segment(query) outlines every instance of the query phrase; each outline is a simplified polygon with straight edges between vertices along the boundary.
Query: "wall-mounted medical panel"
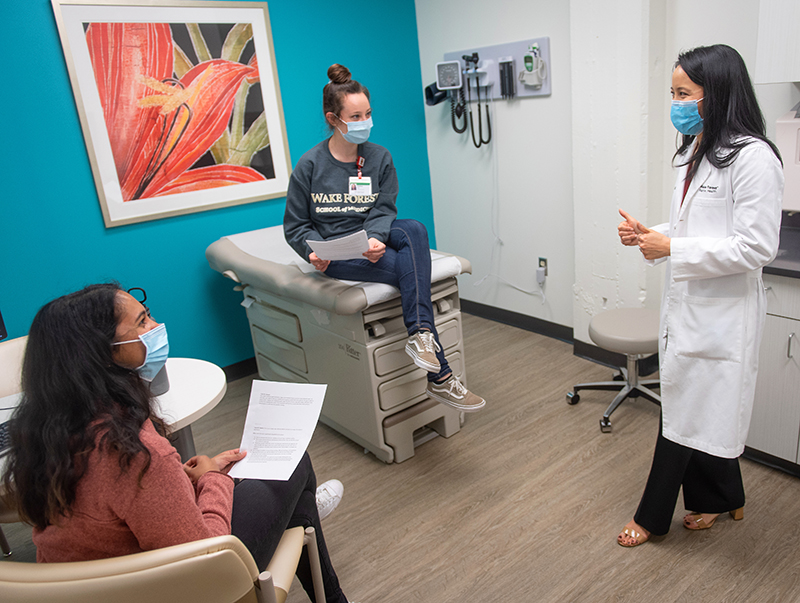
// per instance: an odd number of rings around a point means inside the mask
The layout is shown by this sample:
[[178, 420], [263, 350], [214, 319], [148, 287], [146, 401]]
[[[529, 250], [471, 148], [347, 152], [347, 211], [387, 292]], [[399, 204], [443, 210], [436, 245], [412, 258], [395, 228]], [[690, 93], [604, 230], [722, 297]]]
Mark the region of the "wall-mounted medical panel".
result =
[[[496, 100], [506, 100], [512, 98], [546, 96], [551, 94], [552, 73], [549, 37], [543, 37], [490, 46], [470, 48], [444, 54], [444, 63], [459, 61], [462, 69], [462, 78], [464, 93], [473, 100], [477, 100], [476, 86], [481, 85], [481, 97], [486, 99], [487, 89], [489, 97]], [[437, 65], [437, 78], [446, 71]], [[477, 64], [463, 57], [474, 57], [477, 52]], [[509, 95], [509, 84], [513, 84], [513, 89]], [[470, 91], [465, 87], [470, 85]]]

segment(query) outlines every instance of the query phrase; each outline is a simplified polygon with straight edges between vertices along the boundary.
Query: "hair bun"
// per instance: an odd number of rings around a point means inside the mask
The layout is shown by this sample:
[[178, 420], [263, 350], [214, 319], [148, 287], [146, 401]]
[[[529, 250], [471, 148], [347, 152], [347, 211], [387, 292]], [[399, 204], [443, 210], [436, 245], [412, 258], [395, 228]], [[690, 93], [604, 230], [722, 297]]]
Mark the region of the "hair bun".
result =
[[345, 66], [338, 64], [334, 64], [328, 68], [327, 74], [330, 82], [337, 84], [345, 84], [351, 81], [351, 73]]

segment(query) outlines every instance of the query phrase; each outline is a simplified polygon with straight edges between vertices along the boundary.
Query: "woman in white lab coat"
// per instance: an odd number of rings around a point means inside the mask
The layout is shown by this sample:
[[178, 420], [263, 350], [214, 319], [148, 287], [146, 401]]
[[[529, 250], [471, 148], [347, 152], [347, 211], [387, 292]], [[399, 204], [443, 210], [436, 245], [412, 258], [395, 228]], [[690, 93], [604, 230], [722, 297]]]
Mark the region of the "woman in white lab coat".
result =
[[736, 519], [743, 518], [744, 492], [738, 460], [744, 449], [753, 403], [760, 341], [767, 307], [760, 270], [774, 258], [778, 249], [783, 179], [780, 154], [765, 136], [765, 125], [744, 62], [734, 49], [723, 45], [696, 48], [680, 54], [672, 75], [671, 121], [683, 136], [674, 160], [678, 170], [668, 223], [649, 229], [624, 212], [618, 231], [623, 245], [638, 246], [648, 263], [667, 262], [661, 312], [660, 339], [661, 423], [651, 471], [637, 513], [618, 537], [618, 543], [629, 548], [668, 531], [681, 485], [688, 514], [682, 525], [693, 530], [710, 528], [721, 514], [727, 511]]

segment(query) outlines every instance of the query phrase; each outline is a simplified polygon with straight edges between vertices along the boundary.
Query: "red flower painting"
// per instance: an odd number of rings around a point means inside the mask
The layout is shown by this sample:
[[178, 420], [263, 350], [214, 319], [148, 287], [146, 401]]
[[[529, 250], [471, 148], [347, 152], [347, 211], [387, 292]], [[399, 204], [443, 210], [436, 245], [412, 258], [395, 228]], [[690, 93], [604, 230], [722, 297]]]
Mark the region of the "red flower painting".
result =
[[[252, 156], [270, 143], [263, 115], [245, 131], [242, 114], [249, 87], [260, 81], [255, 53], [246, 64], [236, 60], [250, 33], [249, 26], [233, 25], [223, 58], [211, 58], [205, 49], [197, 25], [193, 31], [200, 40], [199, 45], [193, 41], [198, 59], [195, 65], [174, 41], [170, 25], [158, 23], [90, 23], [86, 29], [86, 38], [123, 200], [130, 201], [265, 180], [265, 175], [249, 166]], [[193, 166], [208, 152], [213, 158], [213, 165]]]

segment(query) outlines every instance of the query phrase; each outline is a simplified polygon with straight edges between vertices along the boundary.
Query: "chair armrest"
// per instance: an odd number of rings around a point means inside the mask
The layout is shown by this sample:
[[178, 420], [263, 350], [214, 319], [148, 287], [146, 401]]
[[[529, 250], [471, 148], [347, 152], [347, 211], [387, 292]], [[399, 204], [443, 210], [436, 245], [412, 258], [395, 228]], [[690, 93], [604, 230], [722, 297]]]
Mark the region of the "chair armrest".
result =
[[304, 542], [304, 529], [299, 526], [285, 531], [266, 569], [270, 573], [274, 587], [287, 593], [290, 589], [301, 555]]
[[256, 592], [258, 603], [277, 603], [274, 585], [270, 571], [265, 570], [258, 575]]

